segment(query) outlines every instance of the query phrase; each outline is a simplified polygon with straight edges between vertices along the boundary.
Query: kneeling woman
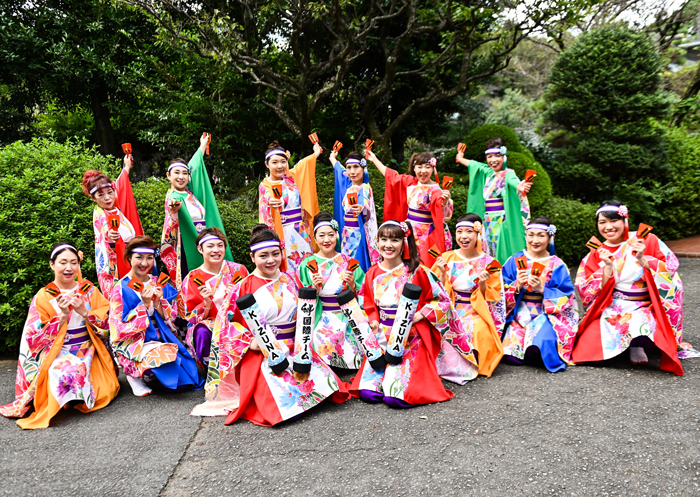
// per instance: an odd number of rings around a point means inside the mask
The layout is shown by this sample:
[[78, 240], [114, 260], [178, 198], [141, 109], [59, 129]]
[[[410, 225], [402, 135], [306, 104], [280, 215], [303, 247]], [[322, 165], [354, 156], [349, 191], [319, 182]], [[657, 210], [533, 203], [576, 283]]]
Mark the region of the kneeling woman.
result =
[[173, 322], [177, 316], [177, 311], [173, 304], [178, 292], [168, 283], [161, 287], [151, 273], [155, 260], [156, 243], [149, 236], [140, 236], [132, 239], [125, 247], [125, 259], [131, 267], [131, 271], [115, 285], [110, 303], [110, 338], [113, 349], [135, 395], [141, 397], [152, 393], [143, 378], [153, 376], [168, 390], [201, 389], [204, 382], [200, 377], [193, 358], [174, 334]]
[[437, 365], [440, 376], [444, 379], [460, 384], [475, 378], [478, 373], [490, 377], [503, 355], [501, 336], [505, 319], [505, 300], [500, 271], [490, 272], [487, 268], [495, 259], [482, 251], [482, 237], [483, 227], [480, 216], [471, 212], [460, 217], [456, 225], [456, 240], [460, 249], [442, 254], [437, 260], [433, 270], [439, 276], [453, 303], [464, 332], [463, 340], [467, 340], [478, 353], [478, 368], [473, 353], [465, 354], [459, 353], [457, 330], [450, 330], [446, 333]]
[[55, 280], [37, 293], [32, 300], [20, 343], [20, 354], [15, 391], [16, 397], [13, 403], [0, 407], [0, 414], [9, 417], [22, 417], [34, 406], [34, 411], [28, 418], [18, 420], [17, 424], [24, 429], [46, 428], [54, 415], [63, 407], [74, 405], [76, 409], [86, 413], [105, 407], [118, 394], [119, 386], [111, 356], [100, 339], [107, 336], [109, 303], [95, 286], [85, 285], [80, 272], [80, 254], [72, 244], [57, 244], [50, 254], [50, 265], [55, 274]]
[[278, 235], [263, 224], [253, 228], [251, 239], [251, 257], [256, 267], [255, 271], [247, 277], [231, 292], [227, 314], [233, 313], [233, 320], [244, 327], [234, 327], [228, 338], [227, 354], [234, 362], [229, 366], [235, 369], [235, 378], [240, 387], [240, 406], [228, 416], [225, 424], [231, 424], [241, 417], [261, 426], [272, 426], [300, 415], [328, 398], [337, 403], [343, 403], [348, 395], [339, 391], [339, 380], [330, 368], [313, 351], [310, 372], [301, 374], [285, 370], [278, 374], [273, 372], [260, 350], [260, 346], [236, 305], [234, 299], [250, 294], [255, 298], [259, 311], [272, 331], [291, 365], [294, 355], [294, 344], [298, 304], [298, 282], [294, 273], [279, 271], [284, 259]]
[[571, 351], [578, 327], [578, 316], [575, 293], [568, 269], [564, 262], [554, 254], [554, 236], [556, 228], [547, 217], [539, 217], [529, 222], [526, 232], [527, 250], [518, 252], [508, 259], [503, 268], [507, 313], [503, 347], [505, 355], [504, 362], [521, 365], [534, 359], [538, 364], [540, 360], [551, 373], [563, 370], [571, 363]]
[[688, 344], [682, 342], [682, 305], [683, 287], [677, 271], [678, 260], [668, 247], [651, 233], [644, 239], [638, 238], [636, 232], [629, 238], [627, 208], [618, 201], [604, 201], [596, 213], [598, 230], [604, 239], [604, 244], [584, 258], [577, 273], [576, 284], [587, 312], [581, 324], [572, 355], [574, 362], [597, 362], [615, 357], [629, 348], [632, 364], [646, 364], [648, 360], [644, 346], [655, 347], [661, 350], [661, 369], [678, 374], [683, 374], [679, 358], [697, 357], [698, 353]]
[[224, 260], [227, 247], [227, 239], [225, 235], [220, 229], [214, 227], [205, 229], [196, 238], [197, 249], [203, 258], [204, 262], [198, 269], [189, 272], [182, 283], [182, 291], [186, 309], [187, 323], [186, 345], [200, 367], [204, 368], [209, 361], [210, 347], [214, 322], [234, 278], [242, 278], [248, 275], [247, 268], [241, 264]]
[[[381, 225], [378, 231], [378, 248], [383, 261], [368, 270], [364, 285], [364, 308], [381, 347], [385, 349], [392, 332], [392, 328], [404, 287], [408, 282], [419, 286], [422, 291], [419, 297], [405, 352], [397, 365], [388, 364], [383, 370], [373, 370], [365, 358], [362, 368], [353, 381], [351, 393], [368, 402], [384, 402], [391, 406], [404, 408], [416, 405], [445, 401], [453, 397], [454, 393], [445, 389], [437, 372], [436, 363], [443, 337], [451, 327], [462, 327], [454, 313], [449, 297], [436, 275], [420, 264], [420, 259], [410, 223], [401, 223], [391, 220]], [[469, 354], [469, 347], [466, 343], [461, 345], [464, 353]]]
[[[316, 287], [318, 294], [316, 312], [316, 326], [313, 337], [313, 347], [327, 365], [344, 369], [359, 369], [365, 353], [350, 328], [346, 317], [341, 311], [336, 298], [337, 294], [347, 288], [358, 294], [364, 282], [365, 274], [358, 261], [336, 251], [339, 226], [329, 212], [322, 212], [314, 217], [314, 237], [320, 251], [302, 261], [300, 268], [300, 280], [303, 285]], [[354, 263], [356, 267], [349, 267]]]

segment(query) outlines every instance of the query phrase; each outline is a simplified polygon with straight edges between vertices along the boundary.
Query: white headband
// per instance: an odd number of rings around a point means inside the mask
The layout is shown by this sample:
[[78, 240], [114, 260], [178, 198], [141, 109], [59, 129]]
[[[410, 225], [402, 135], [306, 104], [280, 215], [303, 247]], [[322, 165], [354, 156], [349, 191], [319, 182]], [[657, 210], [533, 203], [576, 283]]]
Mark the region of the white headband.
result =
[[528, 225], [526, 229], [536, 229], [540, 230], [547, 231], [547, 230], [549, 226], [542, 224], [536, 223], [532, 223]]
[[201, 246], [205, 243], [212, 240], [218, 240], [223, 241], [222, 239], [217, 236], [213, 234], [208, 234], [202, 238], [198, 244], [200, 246]]
[[177, 162], [172, 164], [171, 164], [168, 169], [168, 174], [173, 168], [180, 167], [185, 168], [189, 173], [190, 169], [188, 165], [181, 162]]
[[458, 223], [457, 224], [455, 228], [455, 229], [462, 228], [472, 228], [474, 227], [474, 223], [470, 221], [463, 221]]
[[628, 208], [624, 205], [617, 206], [611, 205], [606, 205], [599, 208], [596, 212], [596, 218], [600, 212], [615, 212], [619, 215], [624, 218], [628, 217]]
[[334, 229], [330, 221], [323, 221], [318, 223], [314, 226], [314, 232], [323, 227], [326, 226], [330, 227]]
[[266, 241], [260, 242], [255, 244], [250, 247], [251, 252], [255, 252], [262, 249], [275, 247], [280, 248], [280, 242], [276, 240], [268, 240], [270, 241]]
[[390, 220], [385, 222], [380, 225], [379, 229], [380, 229], [384, 226], [388, 225], [392, 225], [396, 226], [401, 227], [400, 223], [396, 221]]
[[96, 186], [89, 190], [90, 195], [92, 195], [99, 189], [107, 188], [113, 186], [110, 184], [101, 184], [103, 185]]
[[65, 249], [71, 249], [76, 252], [78, 252], [76, 248], [69, 244], [62, 244], [64, 245], [60, 245], [57, 247], [51, 252], [50, 259], [53, 259], [55, 255], [59, 253]]
[[266, 153], [265, 157], [265, 161], [266, 161], [271, 157], [275, 155], [279, 155], [284, 157], [287, 158], [285, 150], [275, 149]]
[[347, 159], [346, 164], [359, 164], [361, 163], [359, 159], [349, 158], [351, 159]]
[[138, 247], [132, 250], [133, 253], [150, 254], [154, 254], [156, 250], [148, 247]]

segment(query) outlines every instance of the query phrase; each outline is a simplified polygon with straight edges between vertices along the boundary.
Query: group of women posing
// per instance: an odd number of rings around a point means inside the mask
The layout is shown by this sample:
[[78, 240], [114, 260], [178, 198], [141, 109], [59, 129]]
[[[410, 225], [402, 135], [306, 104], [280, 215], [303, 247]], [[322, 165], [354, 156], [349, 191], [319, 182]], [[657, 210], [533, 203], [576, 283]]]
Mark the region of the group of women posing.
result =
[[[191, 161], [171, 160], [167, 174], [171, 187], [163, 206], [165, 219], [160, 247], [143, 233], [129, 184], [130, 155], [117, 182], [96, 171], [87, 171], [81, 187], [94, 201], [95, 250], [99, 289], [81, 278], [82, 253], [70, 242], [56, 245], [49, 257], [56, 278], [33, 298], [22, 337], [14, 403], [0, 407], [0, 414], [18, 419], [22, 428], [44, 428], [60, 409], [73, 406], [85, 413], [106, 406], [119, 392], [118, 373], [122, 368], [135, 396], [149, 395], [153, 384], [169, 391], [205, 388], [205, 401], [194, 408], [191, 415], [226, 416], [226, 425], [242, 418], [267, 427], [295, 418], [325, 400], [341, 403], [351, 396], [400, 408], [447, 400], [453, 396], [441, 380], [463, 384], [479, 375], [490, 376], [502, 360], [513, 364], [536, 363], [555, 373], [574, 363], [602, 363], [628, 350], [633, 365], [649, 362], [645, 350], [659, 349], [662, 369], [682, 375], [679, 358], [696, 357], [698, 352], [682, 340], [682, 289], [676, 256], [654, 234], [629, 232], [627, 207], [614, 200], [603, 202], [594, 219], [604, 240], [582, 260], [574, 286], [565, 263], [554, 254], [555, 225], [546, 217], [530, 219], [527, 195], [533, 182], [520, 180], [507, 165], [507, 148], [500, 137], [487, 142], [485, 163], [465, 160], [460, 151], [456, 160], [469, 168], [469, 213], [457, 219], [454, 241], [446, 225], [454, 213], [449, 189], [440, 187], [435, 157], [426, 152], [412, 155], [405, 175], [384, 166], [370, 150], [349, 153], [343, 167], [335, 150], [330, 156], [336, 180], [334, 213], [319, 212], [315, 173], [320, 146], [290, 169], [288, 152], [275, 141], [264, 154], [269, 174], [259, 187], [259, 225], [252, 230], [250, 248], [253, 273], [233, 260], [203, 161], [210, 138], [205, 134]], [[384, 220], [379, 226], [367, 168], [369, 160], [385, 177]], [[579, 291], [586, 314], [580, 324], [575, 288]], [[167, 267], [167, 275], [153, 270], [158, 255]], [[337, 376], [347, 370], [358, 372], [348, 384]]]

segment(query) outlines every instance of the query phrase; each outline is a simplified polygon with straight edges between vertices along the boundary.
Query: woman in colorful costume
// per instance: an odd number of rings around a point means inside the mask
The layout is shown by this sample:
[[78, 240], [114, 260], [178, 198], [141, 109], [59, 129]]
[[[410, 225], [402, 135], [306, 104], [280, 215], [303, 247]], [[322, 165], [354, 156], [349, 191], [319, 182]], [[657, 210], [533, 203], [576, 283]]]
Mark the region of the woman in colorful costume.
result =
[[507, 168], [507, 149], [504, 139], [497, 137], [489, 140], [486, 146], [486, 164], [464, 158], [462, 151], [458, 152], [456, 158], [458, 162], [468, 167], [470, 176], [467, 211], [475, 213], [484, 218], [484, 226], [486, 241], [488, 245], [488, 253], [495, 257], [502, 265], [514, 253], [525, 249], [525, 239], [524, 228], [529, 222], [530, 210], [527, 194], [532, 186], [531, 182], [520, 181], [513, 170]]
[[55, 274], [54, 282], [42, 289], [32, 299], [21, 339], [14, 403], [0, 407], [0, 415], [22, 418], [33, 407], [34, 411], [28, 418], [18, 420], [17, 424], [24, 429], [46, 428], [55, 414], [62, 408], [73, 406], [81, 412], [91, 412], [107, 406], [120, 390], [111, 355], [100, 339], [107, 337], [109, 302], [101, 295], [100, 290], [82, 279], [80, 268], [81, 253], [71, 244], [63, 243], [55, 245], [50, 254], [50, 265]]
[[105, 298], [109, 299], [115, 282], [126, 274], [130, 268], [124, 261], [123, 257], [125, 244], [135, 236], [144, 235], [136, 206], [129, 177], [133, 162], [133, 158], [129, 155], [124, 157], [124, 166], [116, 182], [112, 182], [109, 177], [99, 171], [89, 170], [85, 172], [81, 185], [84, 193], [90, 197], [95, 204], [93, 215], [93, 225], [95, 236], [95, 262], [97, 275], [101, 291]]
[[288, 165], [289, 155], [275, 140], [269, 147], [265, 155], [265, 163], [269, 171], [269, 176], [262, 181], [259, 187], [259, 221], [278, 234], [282, 242], [282, 251], [285, 256], [281, 268], [283, 272], [288, 270], [296, 274], [302, 259], [313, 252], [312, 230], [311, 221], [319, 211], [316, 187], [316, 160], [322, 151], [318, 143], [313, 145], [314, 153], [304, 158], [290, 170]]
[[368, 270], [364, 284], [364, 308], [372, 328], [382, 349], [386, 349], [404, 287], [408, 282], [419, 286], [422, 290], [408, 337], [408, 343], [399, 364], [389, 364], [382, 370], [374, 370], [365, 358], [362, 366], [352, 383], [351, 394], [371, 403], [384, 402], [393, 407], [403, 408], [448, 400], [455, 395], [444, 387], [437, 371], [436, 362], [444, 335], [452, 328], [458, 330], [455, 335], [460, 351], [466, 355], [472, 352], [446, 291], [435, 274], [421, 264], [410, 223], [388, 220], [378, 228], [378, 247], [383, 260]]
[[[551, 372], [565, 370], [567, 364], [572, 364], [571, 353], [579, 322], [575, 291], [566, 264], [555, 255], [554, 240], [556, 228], [547, 217], [539, 217], [530, 222], [526, 230], [527, 250], [514, 254], [503, 267], [503, 278], [505, 285], [507, 316], [503, 344], [506, 362], [519, 365], [532, 361], [543, 364]], [[545, 266], [540, 275], [532, 274], [534, 264]]]
[[462, 325], [461, 329], [466, 334], [461, 340], [466, 340], [478, 354], [475, 361], [473, 350], [463, 355], [454, 344], [457, 329], [450, 329], [445, 335], [437, 364], [439, 374], [442, 378], [459, 384], [463, 384], [476, 377], [477, 373], [490, 377], [503, 355], [501, 337], [505, 320], [505, 300], [500, 270], [491, 272], [487, 269], [494, 259], [482, 251], [481, 235], [483, 231], [481, 219], [478, 215], [470, 213], [460, 217], [457, 222], [455, 236], [459, 249], [441, 254], [432, 270], [438, 275], [455, 307], [456, 314]]
[[334, 151], [330, 155], [330, 161], [334, 168], [335, 182], [334, 207], [334, 217], [339, 226], [341, 237], [341, 253], [353, 258], [359, 262], [362, 270], [366, 272], [371, 266], [379, 261], [379, 253], [376, 245], [377, 221], [372, 188], [369, 183], [369, 175], [367, 171], [367, 161], [357, 152], [352, 152], [347, 156], [345, 169], [337, 159], [338, 152]]
[[[355, 292], [361, 305], [361, 295], [365, 274], [357, 261], [345, 254], [336, 252], [339, 225], [328, 212], [320, 212], [314, 219], [314, 236], [320, 251], [302, 261], [299, 271], [300, 279], [303, 286], [314, 286], [317, 290], [316, 325], [313, 337], [313, 348], [325, 363], [331, 366], [343, 369], [359, 369], [365, 353], [357, 340], [338, 304], [336, 297], [343, 289], [348, 288]], [[314, 271], [310, 270], [309, 262], [314, 266]], [[354, 263], [358, 266], [352, 270], [350, 266]]]
[[115, 285], [110, 304], [110, 338], [112, 347], [133, 391], [134, 395], [142, 397], [153, 392], [143, 379], [158, 380], [167, 390], [201, 389], [204, 383], [200, 377], [194, 360], [184, 346], [175, 336], [173, 322], [178, 315], [173, 305], [178, 293], [169, 282], [161, 286], [151, 273], [155, 262], [155, 242], [148, 236], [134, 237], [125, 247], [125, 259], [131, 266], [130, 272]]
[[652, 233], [643, 238], [638, 232], [628, 233], [628, 209], [617, 200], [603, 202], [596, 214], [598, 231], [604, 237], [604, 243], [584, 257], [578, 270], [576, 285], [587, 312], [582, 322], [573, 348], [572, 359], [577, 363], [604, 361], [617, 356], [629, 348], [631, 364], [646, 364], [648, 360], [645, 349], [656, 347], [661, 351], [660, 369], [681, 375], [683, 371], [679, 359], [699, 356], [699, 352], [683, 341], [683, 286], [677, 271], [679, 265], [678, 260], [668, 247]]
[[204, 261], [200, 267], [188, 273], [182, 283], [182, 293], [186, 308], [187, 332], [185, 343], [200, 368], [205, 368], [209, 360], [211, 339], [215, 320], [218, 313], [234, 280], [242, 279], [249, 274], [245, 266], [224, 259], [228, 243], [225, 235], [219, 228], [213, 227], [204, 229], [198, 236], [196, 240], [197, 247]]
[[239, 406], [226, 419], [225, 424], [231, 424], [240, 418], [262, 426], [272, 426], [299, 416], [328, 398], [337, 403], [343, 403], [348, 395], [339, 390], [339, 379], [312, 349], [312, 362], [309, 373], [292, 373], [288, 368], [277, 374], [273, 373], [268, 362], [260, 349], [260, 345], [247, 325], [235, 302], [238, 298], [250, 294], [254, 296], [258, 309], [275, 336], [290, 364], [294, 356], [294, 344], [298, 304], [298, 281], [294, 273], [279, 271], [284, 259], [278, 235], [263, 224], [253, 228], [251, 239], [251, 257], [256, 267], [254, 272], [233, 287], [227, 298], [227, 320], [219, 318], [215, 327], [215, 337], [220, 326], [220, 334], [226, 337], [226, 344], [222, 351], [228, 372], [240, 386]]
[[[206, 228], [216, 227], [225, 232], [219, 211], [204, 161], [204, 153], [208, 148], [210, 136], [205, 133], [201, 138], [199, 148], [188, 163], [179, 158], [171, 161], [168, 168], [167, 177], [171, 185], [165, 200], [165, 215], [161, 241], [160, 258], [166, 266], [176, 290], [181, 291], [183, 277], [191, 270], [203, 264], [203, 259], [196, 243], [197, 236]], [[177, 311], [180, 318], [185, 318], [185, 306], [180, 293], [177, 303]], [[224, 258], [228, 261], [234, 261], [230, 250], [227, 246]]]
[[[409, 160], [408, 175], [400, 174], [382, 164], [372, 152], [368, 150], [368, 157], [385, 177], [384, 221], [393, 219], [408, 220], [412, 224], [421, 262], [430, 268], [434, 264], [436, 257], [430, 254], [430, 249], [436, 245], [441, 254], [452, 249], [452, 238], [445, 222], [450, 220], [453, 213], [453, 204], [449, 190], [442, 190], [438, 182], [435, 156], [427, 152], [413, 154]], [[434, 173], [435, 182], [432, 178]]]

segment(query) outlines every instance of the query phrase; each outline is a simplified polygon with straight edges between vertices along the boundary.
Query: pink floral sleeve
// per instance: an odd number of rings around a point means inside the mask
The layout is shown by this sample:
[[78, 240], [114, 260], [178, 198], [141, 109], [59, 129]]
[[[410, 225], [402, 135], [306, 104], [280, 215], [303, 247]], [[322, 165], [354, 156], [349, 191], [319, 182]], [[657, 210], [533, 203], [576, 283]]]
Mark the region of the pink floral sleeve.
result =
[[601, 267], [590, 275], [586, 275], [586, 264], [590, 255], [589, 253], [583, 259], [578, 269], [576, 277], [575, 285], [579, 292], [584, 307], [587, 308], [595, 301], [602, 289], [603, 267]]
[[[449, 331], [451, 318], [455, 315], [451, 301], [447, 292], [435, 274], [427, 268], [421, 266], [417, 271], [424, 271], [429, 281], [432, 294], [432, 300], [428, 301], [419, 311], [443, 336]], [[459, 322], [456, 318], [454, 321]]]
[[110, 337], [112, 343], [117, 343], [125, 341], [129, 339], [137, 339], [145, 336], [145, 332], [149, 325], [149, 321], [146, 307], [141, 303], [127, 315], [127, 320], [123, 323], [123, 304], [121, 288], [121, 283], [120, 281], [114, 289], [110, 303], [109, 323], [110, 325]]
[[452, 199], [450, 198], [443, 206], [443, 211], [444, 219], [445, 221], [449, 221], [452, 217], [454, 209], [454, 204]]
[[263, 184], [259, 184], [259, 222], [265, 224], [272, 230], [274, 230], [274, 222], [272, 216], [271, 207], [269, 203], [270, 199], [270, 194]]
[[35, 360], [44, 351], [52, 346], [59, 332], [60, 314], [56, 314], [47, 323], [43, 323], [36, 308], [36, 297], [34, 297], [31, 303], [27, 319], [24, 328], [24, 334], [30, 351]]

